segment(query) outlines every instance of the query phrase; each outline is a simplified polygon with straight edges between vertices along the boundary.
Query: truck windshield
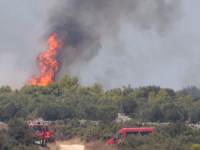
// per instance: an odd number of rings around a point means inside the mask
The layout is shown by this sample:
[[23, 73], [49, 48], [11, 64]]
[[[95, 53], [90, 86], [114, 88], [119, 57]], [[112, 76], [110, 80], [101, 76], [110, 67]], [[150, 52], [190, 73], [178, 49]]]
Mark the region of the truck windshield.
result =
[[119, 133], [114, 139], [115, 140], [122, 139], [123, 137], [123, 133]]
[[32, 126], [35, 132], [38, 133], [42, 133], [42, 127], [40, 126]]

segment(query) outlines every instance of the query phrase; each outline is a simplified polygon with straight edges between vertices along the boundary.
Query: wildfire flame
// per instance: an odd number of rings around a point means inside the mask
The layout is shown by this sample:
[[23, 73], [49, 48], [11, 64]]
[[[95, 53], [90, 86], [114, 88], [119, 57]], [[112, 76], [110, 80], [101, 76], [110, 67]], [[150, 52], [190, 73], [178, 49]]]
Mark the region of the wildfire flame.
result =
[[56, 39], [56, 38], [58, 35], [57, 33], [53, 33], [52, 36], [51, 34], [47, 43], [49, 44], [49, 48], [46, 53], [41, 53], [37, 59], [38, 62], [39, 60], [39, 65], [41, 69], [41, 74], [39, 74], [34, 77], [29, 79], [28, 84], [31, 85], [47, 86], [49, 83], [54, 82], [55, 78], [55, 73], [57, 72], [58, 68], [59, 65], [57, 60], [51, 57], [58, 55], [58, 51], [56, 50], [62, 50], [63, 43], [60, 39]]

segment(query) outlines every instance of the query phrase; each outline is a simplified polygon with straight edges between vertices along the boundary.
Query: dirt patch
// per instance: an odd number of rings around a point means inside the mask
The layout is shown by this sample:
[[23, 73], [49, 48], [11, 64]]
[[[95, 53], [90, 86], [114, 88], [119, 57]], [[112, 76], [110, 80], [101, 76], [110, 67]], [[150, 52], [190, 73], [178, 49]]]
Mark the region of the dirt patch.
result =
[[58, 148], [58, 150], [84, 150], [84, 142], [82, 142], [80, 138], [74, 138], [72, 139], [71, 139], [67, 141], [57, 141], [56, 144]]
[[59, 150], [59, 145], [58, 145], [55, 143], [48, 143], [46, 148], [45, 148], [41, 146], [41, 149], [39, 150]]
[[57, 143], [48, 143], [46, 149], [45, 147], [39, 146], [39, 149], [42, 150], [59, 150], [57, 145], [55, 144]]
[[94, 142], [90, 142], [85, 145], [85, 149], [83, 150], [116, 150], [118, 149], [114, 148], [114, 146], [110, 146], [104, 145], [106, 144], [100, 141], [92, 141]]
[[56, 141], [56, 144], [59, 145], [76, 145], [76, 144], [80, 145], [84, 145], [85, 143], [81, 141], [81, 139], [77, 137], [66, 141]]
[[40, 150], [118, 150], [113, 146], [108, 146], [104, 144], [106, 143], [99, 141], [95, 141], [87, 143], [82, 142], [80, 138], [73, 138], [73, 139], [66, 141], [57, 141], [54, 143], [49, 143], [47, 144], [47, 148], [41, 147], [40, 145]]
[[8, 126], [2, 125], [0, 125], [0, 130], [4, 129], [8, 130]]
[[77, 145], [60, 145], [60, 148], [57, 150], [84, 150], [84, 145], [80, 145], [76, 144]]

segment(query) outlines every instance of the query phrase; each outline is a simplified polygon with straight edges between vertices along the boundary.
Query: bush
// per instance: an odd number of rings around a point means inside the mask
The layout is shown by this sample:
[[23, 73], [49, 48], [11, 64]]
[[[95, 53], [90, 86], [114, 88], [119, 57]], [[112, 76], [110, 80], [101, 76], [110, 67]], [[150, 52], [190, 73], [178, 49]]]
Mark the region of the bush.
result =
[[194, 144], [193, 146], [192, 144], [191, 150], [200, 150], [200, 144]]
[[154, 106], [151, 111], [150, 116], [150, 121], [153, 122], [159, 122], [157, 121], [162, 122], [163, 121], [165, 117], [164, 113], [158, 106]]
[[14, 150], [39, 150], [38, 146], [34, 145], [26, 146], [21, 144], [16, 147], [12, 149]]
[[10, 136], [14, 138], [17, 142], [17, 144], [21, 144], [26, 145], [34, 144], [34, 141], [35, 143], [37, 137], [34, 136], [34, 132], [31, 127], [28, 126], [27, 123], [24, 122], [20, 120], [15, 118], [16, 119], [14, 119], [10, 121], [9, 122], [8, 126], [9, 128], [8, 132]]
[[126, 115], [133, 116], [133, 114], [135, 111], [138, 105], [137, 104], [133, 98], [127, 97], [129, 98], [125, 98], [120, 101], [121, 105], [123, 111]]
[[90, 142], [86, 144], [85, 149], [86, 150], [117, 150], [112, 146], [106, 146], [105, 143], [104, 143], [100, 141], [92, 141], [94, 142]]

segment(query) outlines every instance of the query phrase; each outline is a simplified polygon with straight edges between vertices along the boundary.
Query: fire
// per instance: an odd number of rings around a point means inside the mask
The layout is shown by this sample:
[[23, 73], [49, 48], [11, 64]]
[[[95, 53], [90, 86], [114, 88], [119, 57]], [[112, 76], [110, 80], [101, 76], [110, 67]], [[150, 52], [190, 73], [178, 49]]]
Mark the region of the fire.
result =
[[47, 86], [49, 83], [54, 82], [55, 78], [55, 73], [57, 72], [58, 68], [59, 65], [57, 60], [51, 57], [58, 55], [58, 51], [56, 50], [62, 50], [63, 43], [60, 39], [56, 39], [56, 38], [58, 35], [57, 33], [53, 33], [52, 36], [51, 34], [47, 43], [49, 44], [49, 48], [46, 53], [41, 53], [37, 59], [38, 62], [39, 60], [39, 65], [41, 69], [41, 74], [39, 74], [34, 77], [29, 79], [28, 84], [31, 85]]

